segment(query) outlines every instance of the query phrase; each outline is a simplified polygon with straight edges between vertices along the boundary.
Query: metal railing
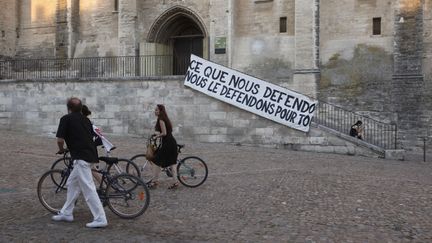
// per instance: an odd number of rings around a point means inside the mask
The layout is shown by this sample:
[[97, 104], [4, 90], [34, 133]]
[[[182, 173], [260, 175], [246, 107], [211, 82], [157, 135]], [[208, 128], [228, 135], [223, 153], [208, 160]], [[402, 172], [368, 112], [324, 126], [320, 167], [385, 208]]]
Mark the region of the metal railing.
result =
[[173, 74], [173, 56], [169, 55], [152, 55], [150, 56], [131, 56], [109, 57], [93, 57], [62, 59], [13, 59], [0, 61], [0, 79], [26, 80], [31, 79], [60, 78], [96, 78], [135, 77], [157, 76]]
[[362, 122], [364, 128], [363, 135], [363, 140], [368, 143], [384, 149], [397, 149], [397, 125], [389, 123], [382, 122], [366, 116], [358, 114], [334, 105], [319, 100], [318, 104], [318, 108], [315, 115], [314, 120], [317, 124], [321, 125], [345, 134], [349, 135], [351, 126], [359, 120]]

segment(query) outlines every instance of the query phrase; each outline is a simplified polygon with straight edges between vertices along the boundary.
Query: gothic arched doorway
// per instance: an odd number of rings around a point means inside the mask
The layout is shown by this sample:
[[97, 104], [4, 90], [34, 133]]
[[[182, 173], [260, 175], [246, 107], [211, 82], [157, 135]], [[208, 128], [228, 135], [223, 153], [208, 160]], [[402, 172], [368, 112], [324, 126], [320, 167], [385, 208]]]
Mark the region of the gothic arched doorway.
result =
[[190, 55], [193, 54], [201, 57], [205, 57], [205, 49], [207, 48], [206, 41], [206, 32], [204, 26], [198, 16], [190, 10], [181, 6], [177, 6], [169, 9], [160, 16], [155, 22], [151, 28], [148, 36], [147, 41], [153, 43], [157, 43], [168, 49], [173, 58], [172, 63], [173, 64], [172, 71], [173, 75], [182, 75], [186, 72], [190, 59]]

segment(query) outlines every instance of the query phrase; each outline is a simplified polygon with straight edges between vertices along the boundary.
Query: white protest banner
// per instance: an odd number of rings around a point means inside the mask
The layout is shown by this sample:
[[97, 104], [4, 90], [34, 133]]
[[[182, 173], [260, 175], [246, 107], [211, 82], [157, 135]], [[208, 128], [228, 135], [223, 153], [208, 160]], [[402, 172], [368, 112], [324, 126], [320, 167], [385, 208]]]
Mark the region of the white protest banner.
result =
[[191, 60], [185, 78], [184, 85], [210, 96], [255, 114], [285, 125], [305, 132], [309, 131], [309, 127], [313, 116], [317, 106], [317, 101], [296, 92], [287, 89], [228, 68], [206, 60], [191, 54]]

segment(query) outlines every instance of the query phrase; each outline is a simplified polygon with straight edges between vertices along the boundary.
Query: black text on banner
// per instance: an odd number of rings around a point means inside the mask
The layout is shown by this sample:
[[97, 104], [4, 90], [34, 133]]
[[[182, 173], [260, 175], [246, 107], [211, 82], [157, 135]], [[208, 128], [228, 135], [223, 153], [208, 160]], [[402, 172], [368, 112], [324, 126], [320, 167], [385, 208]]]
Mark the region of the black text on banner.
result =
[[317, 107], [317, 101], [306, 96], [290, 90], [256, 78], [203, 59], [191, 54], [191, 60], [185, 78], [184, 85], [210, 96], [255, 114], [296, 129], [306, 132], [308, 131], [312, 118]]

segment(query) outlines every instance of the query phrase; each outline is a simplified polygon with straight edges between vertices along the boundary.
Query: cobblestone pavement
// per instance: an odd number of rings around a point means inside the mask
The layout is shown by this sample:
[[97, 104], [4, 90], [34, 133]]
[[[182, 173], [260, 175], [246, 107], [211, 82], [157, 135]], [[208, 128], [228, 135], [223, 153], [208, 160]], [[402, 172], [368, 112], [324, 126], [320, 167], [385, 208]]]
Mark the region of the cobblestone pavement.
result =
[[[214, 144], [188, 144], [185, 153], [198, 155], [206, 160], [211, 174], [205, 184], [195, 189], [181, 187], [175, 191], [167, 190], [167, 181], [151, 193], [151, 203], [145, 214], [134, 220], [121, 219], [106, 209], [110, 225], [105, 229], [86, 229], [84, 224], [91, 220], [91, 215], [84, 203], [75, 211], [75, 221], [71, 223], [56, 223], [51, 221], [51, 215], [42, 207], [37, 198], [36, 187], [38, 179], [56, 158], [55, 140], [51, 138], [6, 131], [0, 131], [0, 203], [0, 242], [16, 241], [55, 242], [71, 241], [158, 242], [382, 242], [432, 242], [432, 168], [431, 163], [394, 161], [347, 156]], [[119, 148], [114, 154], [120, 157], [129, 157], [143, 151], [144, 138], [111, 138]]]

